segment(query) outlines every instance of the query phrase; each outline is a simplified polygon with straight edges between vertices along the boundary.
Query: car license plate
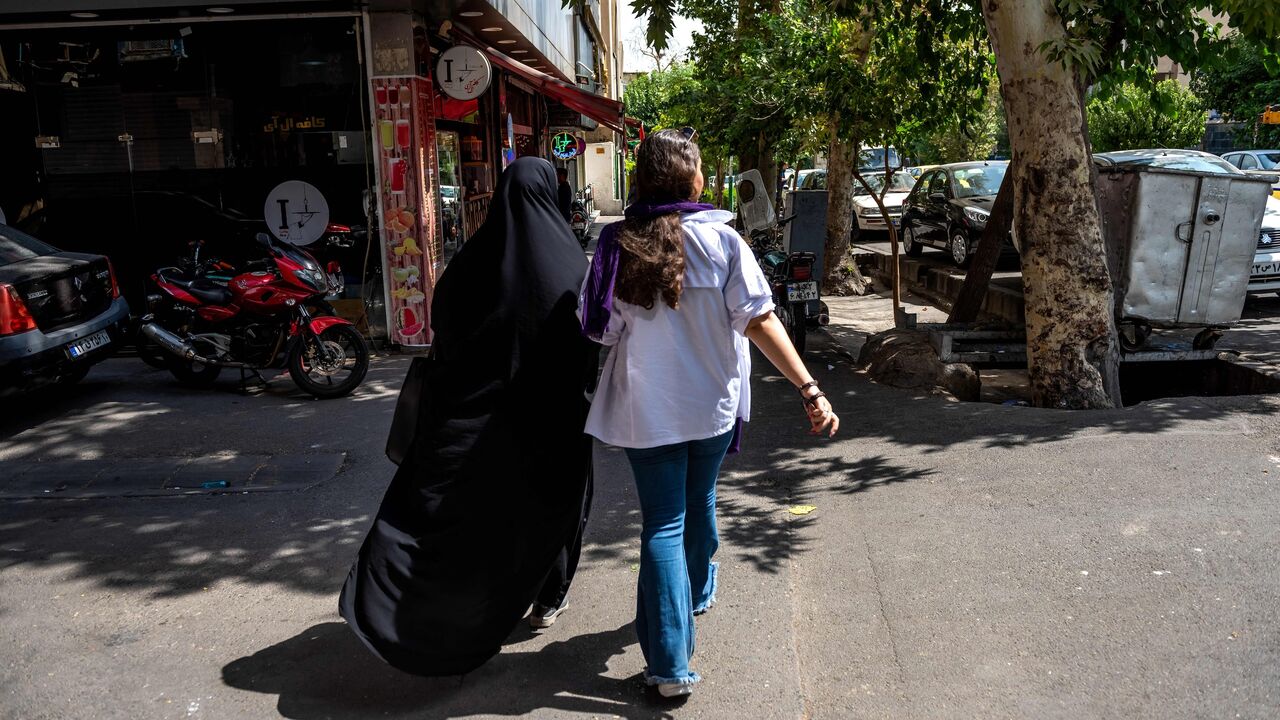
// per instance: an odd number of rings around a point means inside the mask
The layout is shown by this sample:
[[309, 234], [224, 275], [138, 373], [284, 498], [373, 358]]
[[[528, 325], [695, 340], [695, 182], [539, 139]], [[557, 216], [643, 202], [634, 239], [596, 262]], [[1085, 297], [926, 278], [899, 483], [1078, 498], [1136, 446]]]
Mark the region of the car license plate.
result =
[[1253, 265], [1251, 275], [1257, 276], [1260, 275], [1272, 275], [1280, 273], [1280, 263], [1259, 263]]
[[69, 345], [67, 348], [68, 355], [72, 358], [77, 358], [82, 356], [93, 350], [103, 347], [110, 343], [110, 338], [109, 333], [105, 330], [101, 330], [89, 336]]
[[807, 282], [793, 283], [786, 284], [788, 302], [794, 302], [812, 300], [817, 300], [819, 297], [816, 280]]

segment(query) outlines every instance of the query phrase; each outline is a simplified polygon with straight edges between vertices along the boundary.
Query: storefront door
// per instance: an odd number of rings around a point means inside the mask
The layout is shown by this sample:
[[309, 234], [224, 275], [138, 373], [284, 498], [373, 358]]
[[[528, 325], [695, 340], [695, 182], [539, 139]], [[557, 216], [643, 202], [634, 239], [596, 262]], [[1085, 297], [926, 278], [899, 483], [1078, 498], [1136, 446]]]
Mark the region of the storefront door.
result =
[[462, 172], [459, 133], [450, 131], [437, 131], [436, 139], [437, 155], [439, 166], [439, 200], [442, 211], [442, 221], [443, 241], [447, 251], [456, 250], [462, 239], [462, 217], [461, 213], [462, 189]]

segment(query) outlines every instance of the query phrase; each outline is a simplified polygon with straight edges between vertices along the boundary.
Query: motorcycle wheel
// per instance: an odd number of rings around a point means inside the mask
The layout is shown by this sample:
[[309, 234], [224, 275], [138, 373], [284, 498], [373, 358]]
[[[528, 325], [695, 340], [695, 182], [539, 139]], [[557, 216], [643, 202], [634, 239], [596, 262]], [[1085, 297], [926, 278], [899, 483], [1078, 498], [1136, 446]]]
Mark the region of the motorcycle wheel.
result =
[[221, 366], [215, 365], [207, 365], [190, 361], [175, 357], [168, 357], [167, 362], [169, 371], [179, 382], [190, 387], [205, 388], [211, 387], [221, 372]]
[[789, 309], [789, 322], [788, 331], [796, 351], [798, 355], [803, 356], [806, 347], [807, 333], [807, 302], [793, 303]]
[[137, 332], [134, 343], [137, 354], [142, 361], [153, 368], [160, 369], [166, 369], [170, 358], [169, 354], [148, 338], [142, 332]]
[[[349, 325], [338, 325], [325, 329], [319, 337], [305, 336], [295, 344], [289, 355], [288, 368], [291, 377], [300, 388], [319, 399], [330, 399], [344, 396], [355, 390], [363, 380], [368, 370], [370, 356], [368, 348], [359, 332]], [[320, 356], [317, 340], [330, 354], [333, 360], [326, 360]]]

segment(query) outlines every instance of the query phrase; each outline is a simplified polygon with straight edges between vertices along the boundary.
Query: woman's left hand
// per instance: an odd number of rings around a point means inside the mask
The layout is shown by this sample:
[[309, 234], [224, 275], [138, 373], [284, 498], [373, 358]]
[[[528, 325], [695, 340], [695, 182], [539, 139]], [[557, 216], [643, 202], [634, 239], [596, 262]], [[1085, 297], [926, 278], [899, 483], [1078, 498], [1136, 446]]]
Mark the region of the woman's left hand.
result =
[[826, 397], [817, 397], [811, 406], [807, 401], [806, 406], [808, 413], [808, 418], [811, 424], [811, 434], [821, 434], [825, 431], [828, 437], [833, 437], [838, 430], [840, 423], [839, 418], [834, 412]]

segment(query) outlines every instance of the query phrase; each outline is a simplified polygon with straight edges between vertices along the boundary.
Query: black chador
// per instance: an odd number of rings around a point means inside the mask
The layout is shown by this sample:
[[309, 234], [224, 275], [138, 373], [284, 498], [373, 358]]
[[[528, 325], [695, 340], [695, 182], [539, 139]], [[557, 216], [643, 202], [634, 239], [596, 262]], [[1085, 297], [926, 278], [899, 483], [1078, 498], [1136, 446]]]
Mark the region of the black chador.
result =
[[367, 646], [393, 666], [418, 675], [442, 675], [467, 673], [493, 656], [533, 601], [556, 606], [562, 601], [576, 565], [591, 494], [591, 445], [583, 430], [589, 405], [583, 393], [595, 376], [597, 347], [582, 338], [576, 312], [578, 293], [587, 269], [587, 261], [557, 206], [556, 173], [545, 159], [521, 158], [504, 171], [483, 228], [462, 247], [440, 278], [430, 312], [434, 335], [413, 443], [391, 484], [341, 594], [339, 611]]

